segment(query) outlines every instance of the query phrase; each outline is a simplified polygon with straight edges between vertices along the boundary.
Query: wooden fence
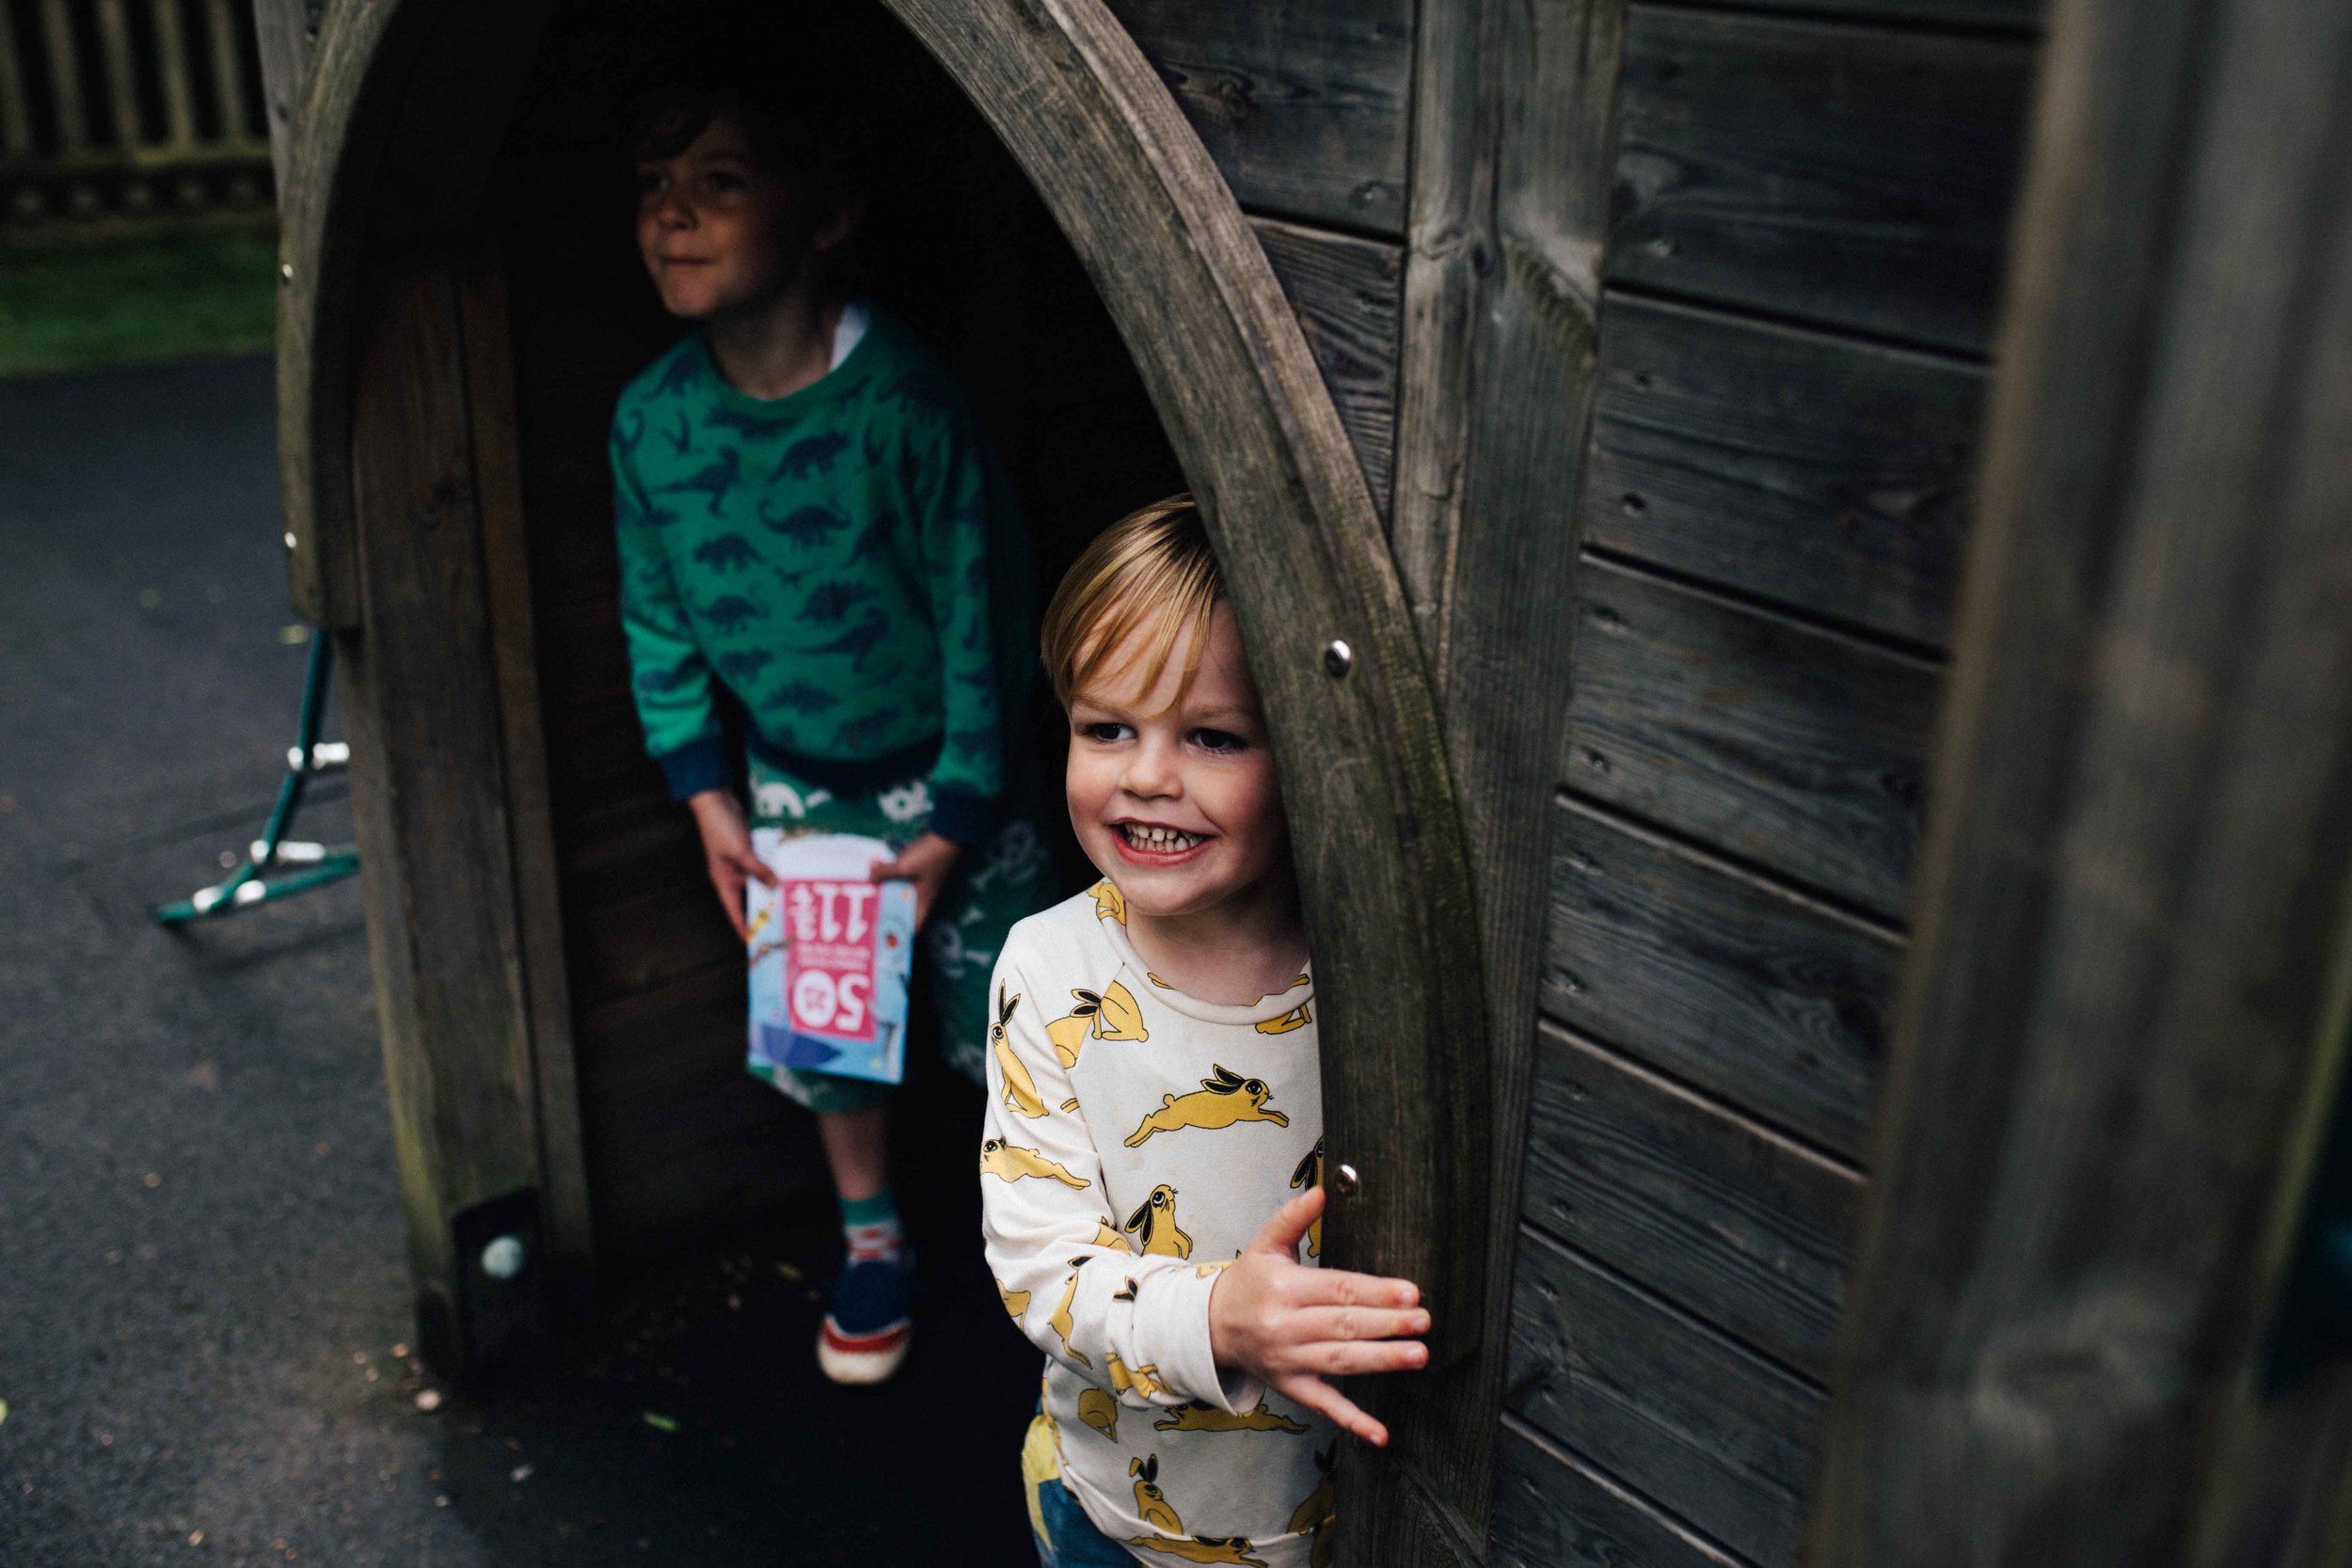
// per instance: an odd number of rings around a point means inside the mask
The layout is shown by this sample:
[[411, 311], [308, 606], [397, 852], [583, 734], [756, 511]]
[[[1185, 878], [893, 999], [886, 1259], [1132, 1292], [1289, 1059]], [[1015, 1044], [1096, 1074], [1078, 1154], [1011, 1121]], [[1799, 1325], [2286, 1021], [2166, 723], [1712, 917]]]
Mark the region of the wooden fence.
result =
[[270, 209], [269, 145], [252, 15], [239, 0], [0, 0], [0, 228], [19, 233], [29, 230], [178, 223], [194, 218], [266, 214]]

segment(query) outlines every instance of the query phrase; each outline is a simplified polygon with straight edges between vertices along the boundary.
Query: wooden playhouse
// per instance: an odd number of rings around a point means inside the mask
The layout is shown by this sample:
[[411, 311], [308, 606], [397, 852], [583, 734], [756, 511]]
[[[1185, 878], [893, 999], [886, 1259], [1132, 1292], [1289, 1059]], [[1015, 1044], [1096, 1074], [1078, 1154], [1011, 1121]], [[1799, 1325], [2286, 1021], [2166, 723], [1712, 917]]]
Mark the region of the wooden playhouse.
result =
[[[881, 0], [900, 42], [864, 62], [938, 153], [920, 198], [957, 244], [906, 288], [1009, 450], [1051, 568], [1105, 519], [1183, 480], [1203, 497], [1271, 709], [1324, 983], [1336, 1259], [1422, 1278], [1438, 1320], [1437, 1371], [1380, 1392], [1397, 1446], [1350, 1457], [1344, 1560], [1383, 1564], [2320, 1563], [2352, 1553], [2351, 1424], [2327, 1244], [2352, 1164], [2334, 1147], [2352, 842], [2352, 7], [2340, 0]], [[445, 1367], [483, 1360], [667, 1237], [771, 1205], [814, 1170], [806, 1134], [739, 1073], [741, 964], [628, 711], [601, 446], [615, 391], [668, 338], [633, 272], [611, 108], [656, 10], [634, 0], [257, 0], [285, 178], [279, 391], [294, 602], [339, 639], [386, 1054], [424, 1342]], [[521, 1276], [483, 1275], [484, 1238], [530, 1238]]]

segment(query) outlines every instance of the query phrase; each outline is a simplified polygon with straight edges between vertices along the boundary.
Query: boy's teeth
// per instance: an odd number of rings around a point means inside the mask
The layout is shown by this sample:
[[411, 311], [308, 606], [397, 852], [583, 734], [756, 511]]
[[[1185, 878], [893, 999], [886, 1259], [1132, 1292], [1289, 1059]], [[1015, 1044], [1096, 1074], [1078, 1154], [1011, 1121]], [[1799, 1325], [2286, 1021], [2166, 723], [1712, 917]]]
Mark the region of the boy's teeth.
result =
[[1170, 851], [1187, 850], [1201, 841], [1198, 836], [1161, 827], [1129, 824], [1122, 829], [1131, 842], [1141, 847]]

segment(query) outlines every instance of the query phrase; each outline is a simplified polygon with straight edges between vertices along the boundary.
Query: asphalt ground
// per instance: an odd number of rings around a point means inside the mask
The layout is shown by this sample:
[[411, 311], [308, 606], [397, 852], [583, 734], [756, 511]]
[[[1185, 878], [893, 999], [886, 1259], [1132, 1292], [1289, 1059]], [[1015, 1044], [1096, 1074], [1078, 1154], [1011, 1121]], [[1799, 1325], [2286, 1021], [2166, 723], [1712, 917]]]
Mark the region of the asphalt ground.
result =
[[[0, 1564], [22, 1568], [297, 1561], [364, 1565], [1030, 1563], [1015, 1449], [1035, 1391], [1038, 1356], [1006, 1324], [978, 1255], [972, 1183], [954, 1183], [910, 1218], [927, 1262], [915, 1354], [887, 1390], [836, 1390], [817, 1378], [809, 1352], [839, 1237], [826, 1209], [788, 1212], [609, 1286], [601, 1314], [545, 1360], [474, 1396], [444, 1390], [407, 1356], [410, 1300], [357, 883], [189, 927], [158, 928], [146, 911], [221, 875], [216, 857], [255, 836], [276, 785], [308, 651], [290, 631], [279, 550], [270, 366], [255, 358], [0, 384]], [[977, 1094], [935, 1079], [914, 1096], [915, 1115], [976, 1122]], [[300, 837], [348, 838], [349, 812], [330, 784], [299, 825]]]

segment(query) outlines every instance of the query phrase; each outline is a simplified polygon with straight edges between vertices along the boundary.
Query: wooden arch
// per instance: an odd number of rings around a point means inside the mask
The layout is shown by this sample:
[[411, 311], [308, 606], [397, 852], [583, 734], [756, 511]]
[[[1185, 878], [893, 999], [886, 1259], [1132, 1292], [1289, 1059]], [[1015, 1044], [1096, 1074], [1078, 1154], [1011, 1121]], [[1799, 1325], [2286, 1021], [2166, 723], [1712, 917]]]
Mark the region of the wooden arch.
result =
[[[1152, 67], [1099, 0], [885, 0], [993, 125], [1084, 261], [1136, 361], [1210, 524], [1269, 711], [1324, 994], [1328, 1158], [1359, 1173], [1354, 1194], [1334, 1204], [1327, 1256], [1337, 1264], [1415, 1276], [1433, 1300], [1440, 1363], [1470, 1350], [1482, 1317], [1488, 1151], [1485, 1017], [1470, 876], [1423, 657], [1370, 492], [1293, 312], [1228, 186]], [[400, 452], [414, 394], [355, 395], [371, 355], [405, 353], [362, 277], [387, 257], [436, 250], [465, 257], [480, 182], [548, 7], [469, 8], [440, 0], [360, 0], [333, 8], [315, 55], [283, 191], [285, 286], [278, 338], [283, 477], [294, 598], [299, 610], [368, 644], [399, 639], [360, 566], [369, 531], [427, 531], [438, 506], [485, 501], [356, 473], [354, 452]], [[406, 773], [473, 766], [460, 749], [420, 759], [389, 743], [360, 773], [362, 815], [380, 816]], [[448, 1122], [428, 1073], [405, 1089], [392, 1072], [395, 1122]], [[402, 988], [442, 984], [420, 965], [388, 975], [380, 928], [377, 965], [389, 1044]], [[371, 889], [372, 924], [416, 920], [416, 901]], [[447, 1240], [421, 1236], [411, 1196], [412, 1250], [428, 1279]], [[514, 757], [489, 793], [528, 787], [536, 761]], [[527, 901], [532, 883], [518, 850], [506, 895]], [[452, 1007], [417, 1004], [405, 1017], [451, 1017]], [[476, 458], [477, 491], [499, 487]], [[371, 879], [399, 877], [370, 859]]]

